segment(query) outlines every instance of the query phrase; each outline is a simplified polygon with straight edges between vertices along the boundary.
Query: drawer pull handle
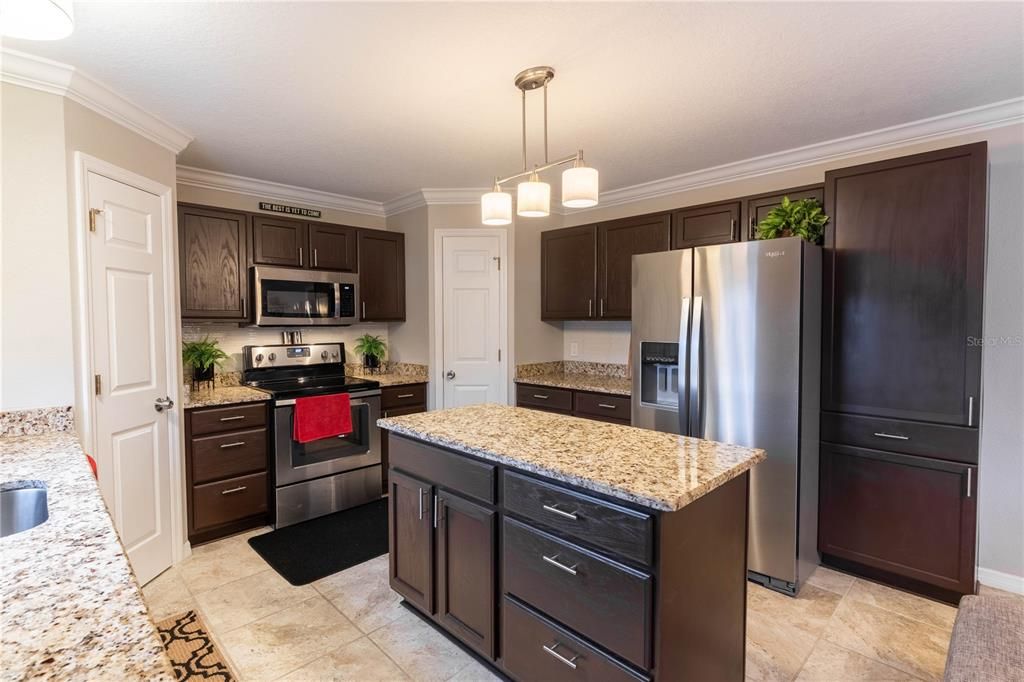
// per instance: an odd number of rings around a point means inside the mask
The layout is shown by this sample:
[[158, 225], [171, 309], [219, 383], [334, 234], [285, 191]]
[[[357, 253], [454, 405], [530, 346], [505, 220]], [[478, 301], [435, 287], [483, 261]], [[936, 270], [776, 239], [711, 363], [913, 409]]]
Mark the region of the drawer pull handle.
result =
[[556, 555], [551, 557], [542, 554], [542, 559], [546, 562], [574, 576], [577, 576], [577, 568], [578, 564], [574, 564], [573, 566], [568, 566], [562, 563], [557, 560], [560, 555]]
[[549, 395], [539, 394], [533, 394], [532, 397], [536, 399], [546, 400], [549, 399]]
[[890, 439], [901, 440], [909, 440], [909, 437], [901, 435], [885, 433], [886, 432], [875, 432], [873, 435], [877, 437]]
[[599, 407], [607, 409], [618, 409], [615, 405], [603, 403], [599, 403], [598, 406]]
[[247, 489], [247, 486], [238, 486], [238, 487], [222, 491], [221, 494], [223, 495], [227, 495], [243, 491]]
[[546, 652], [574, 670], [578, 668], [576, 662], [579, 658], [578, 654], [572, 656], [572, 658], [567, 658], [560, 654], [556, 649], [562, 644], [556, 641], [552, 646], [544, 645], [542, 647]]
[[406, 393], [408, 394], [401, 394], [397, 395], [397, 399], [413, 398], [415, 394], [411, 393]]
[[247, 443], [244, 441], [238, 441], [236, 442], [226, 443], [219, 446], [222, 449], [228, 449], [243, 446]]
[[574, 520], [578, 520], [578, 517], [576, 513], [567, 512], [557, 508], [556, 506], [543, 505], [543, 509], [550, 512], [568, 519]]
[[237, 416], [223, 417], [218, 421], [225, 422], [241, 420], [245, 419], [245, 415], [235, 415]]

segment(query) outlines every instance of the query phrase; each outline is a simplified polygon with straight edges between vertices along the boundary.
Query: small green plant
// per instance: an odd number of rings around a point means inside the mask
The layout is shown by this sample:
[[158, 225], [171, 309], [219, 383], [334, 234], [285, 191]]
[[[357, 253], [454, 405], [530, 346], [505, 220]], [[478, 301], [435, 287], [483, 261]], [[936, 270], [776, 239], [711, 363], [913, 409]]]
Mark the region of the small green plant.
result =
[[212, 340], [208, 336], [201, 340], [184, 343], [182, 349], [183, 361], [194, 369], [205, 372], [216, 366], [221, 366], [224, 360], [229, 357], [223, 350], [218, 347], [218, 341]]
[[383, 360], [386, 354], [387, 347], [385, 342], [378, 336], [374, 336], [369, 334], [365, 334], [356, 340], [355, 352], [366, 357], [371, 357], [377, 360]]
[[824, 232], [824, 227], [830, 218], [824, 214], [821, 205], [813, 197], [792, 201], [785, 195], [780, 205], [772, 209], [765, 218], [757, 224], [756, 239], [771, 239], [790, 236], [797, 236], [815, 244], [821, 244]]

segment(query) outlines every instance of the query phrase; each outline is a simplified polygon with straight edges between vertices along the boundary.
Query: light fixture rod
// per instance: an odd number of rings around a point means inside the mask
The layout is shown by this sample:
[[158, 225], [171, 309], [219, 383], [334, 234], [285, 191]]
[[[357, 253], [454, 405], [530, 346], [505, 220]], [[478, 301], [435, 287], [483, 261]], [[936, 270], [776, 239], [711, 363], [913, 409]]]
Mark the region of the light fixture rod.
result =
[[531, 170], [527, 170], [495, 180], [497, 185], [504, 184], [512, 180], [535, 173], [539, 173], [547, 170], [551, 168], [569, 163], [574, 162], [581, 156], [581, 152], [538, 166]]
[[546, 165], [549, 162], [548, 153], [548, 86], [546, 81], [543, 86], [543, 109], [544, 123], [543, 127], [544, 137], [544, 159]]
[[522, 163], [523, 173], [527, 173], [527, 163], [526, 120], [526, 91], [525, 89], [521, 91], [522, 93], [522, 114], [521, 118], [522, 124]]

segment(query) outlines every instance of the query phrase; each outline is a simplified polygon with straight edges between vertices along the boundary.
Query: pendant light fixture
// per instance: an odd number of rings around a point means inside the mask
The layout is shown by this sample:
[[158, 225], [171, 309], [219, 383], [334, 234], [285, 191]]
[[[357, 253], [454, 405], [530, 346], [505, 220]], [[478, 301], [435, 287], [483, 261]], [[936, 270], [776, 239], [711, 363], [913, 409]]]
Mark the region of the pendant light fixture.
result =
[[[482, 223], [489, 225], [506, 225], [512, 223], [512, 196], [502, 190], [501, 185], [525, 177], [517, 186], [517, 215], [524, 217], [544, 217], [550, 214], [551, 185], [540, 179], [540, 173], [555, 167], [572, 163], [572, 167], [562, 173], [562, 205], [569, 208], [584, 208], [598, 205], [599, 175], [596, 169], [584, 166], [582, 149], [573, 155], [550, 162], [548, 157], [547, 86], [554, 77], [554, 69], [546, 65], [523, 70], [515, 78], [515, 85], [522, 91], [522, 150], [523, 168], [520, 172], [504, 177], [497, 177], [491, 192], [484, 194], [481, 199]], [[526, 125], [526, 92], [537, 89], [543, 89], [544, 115], [544, 163], [529, 169], [527, 164]]]
[[64, 38], [71, 34], [74, 26], [73, 17], [72, 0], [0, 0], [0, 35], [8, 37], [35, 40], [56, 40]]

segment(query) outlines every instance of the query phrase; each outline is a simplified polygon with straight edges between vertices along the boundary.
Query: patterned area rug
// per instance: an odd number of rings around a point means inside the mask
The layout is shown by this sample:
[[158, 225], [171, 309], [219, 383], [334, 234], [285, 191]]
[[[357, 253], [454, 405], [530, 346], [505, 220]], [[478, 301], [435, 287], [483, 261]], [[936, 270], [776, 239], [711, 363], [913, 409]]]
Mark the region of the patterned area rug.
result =
[[189, 611], [183, 614], [169, 618], [156, 624], [161, 637], [161, 639], [173, 666], [176, 679], [182, 681], [211, 680], [217, 682], [233, 682], [234, 678], [206, 630], [197, 612]]

